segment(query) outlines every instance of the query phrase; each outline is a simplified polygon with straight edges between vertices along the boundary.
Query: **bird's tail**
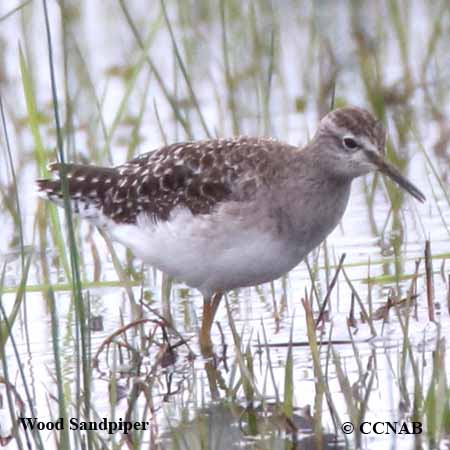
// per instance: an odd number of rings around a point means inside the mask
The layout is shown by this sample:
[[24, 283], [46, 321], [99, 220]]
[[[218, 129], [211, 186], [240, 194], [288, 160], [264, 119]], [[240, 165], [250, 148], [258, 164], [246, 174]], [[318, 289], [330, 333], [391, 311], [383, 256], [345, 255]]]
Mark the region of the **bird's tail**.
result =
[[[77, 213], [82, 217], [97, 222], [101, 222], [104, 217], [103, 210], [109, 189], [116, 184], [119, 174], [117, 170], [113, 168], [108, 168], [89, 165], [75, 164], [65, 164], [65, 171], [67, 179], [68, 191], [69, 198], [71, 202], [73, 211]], [[37, 189], [40, 196], [53, 202], [60, 206], [64, 205], [61, 179], [59, 177], [55, 179], [42, 179], [36, 180]], [[47, 168], [52, 172], [59, 173], [61, 169], [61, 163], [52, 163]]]

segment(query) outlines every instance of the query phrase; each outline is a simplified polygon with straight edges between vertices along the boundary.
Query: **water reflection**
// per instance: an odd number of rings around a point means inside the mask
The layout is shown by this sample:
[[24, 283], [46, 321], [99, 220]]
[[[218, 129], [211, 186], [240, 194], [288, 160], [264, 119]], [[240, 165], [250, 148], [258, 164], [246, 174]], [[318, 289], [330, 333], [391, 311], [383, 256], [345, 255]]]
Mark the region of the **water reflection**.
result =
[[262, 408], [253, 409], [249, 407], [245, 408], [239, 405], [231, 403], [218, 403], [195, 411], [193, 418], [170, 428], [170, 433], [166, 433], [162, 439], [164, 449], [169, 450], [198, 450], [207, 448], [217, 450], [247, 449], [296, 450], [340, 450], [345, 448], [344, 442], [338, 440], [334, 434], [324, 432], [320, 430], [314, 433], [314, 420], [306, 411], [303, 415], [298, 411], [291, 419], [287, 419], [283, 414], [270, 407], [274, 405], [267, 404]]

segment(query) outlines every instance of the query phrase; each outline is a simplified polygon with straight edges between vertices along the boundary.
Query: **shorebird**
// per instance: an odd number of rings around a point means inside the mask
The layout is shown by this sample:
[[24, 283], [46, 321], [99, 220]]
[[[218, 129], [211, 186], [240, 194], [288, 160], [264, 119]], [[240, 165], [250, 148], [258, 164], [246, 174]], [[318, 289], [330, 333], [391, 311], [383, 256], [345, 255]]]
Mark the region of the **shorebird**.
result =
[[[65, 164], [69, 197], [73, 211], [94, 224], [107, 230], [113, 238], [131, 249], [133, 253], [146, 262], [203, 293], [203, 315], [200, 333], [200, 347], [204, 355], [212, 351], [211, 328], [221, 295], [228, 290], [271, 281], [288, 272], [325, 239], [341, 220], [349, 200], [351, 184], [354, 179], [373, 171], [379, 171], [389, 177], [419, 201], [425, 201], [425, 196], [392, 165], [385, 158], [385, 127], [366, 110], [354, 107], [345, 107], [330, 112], [321, 120], [315, 136], [303, 149], [273, 139], [252, 137], [240, 137], [175, 143], [144, 154], [117, 167], [112, 168], [75, 164]], [[60, 179], [43, 179], [36, 182], [42, 196], [60, 205], [64, 204]], [[55, 162], [48, 167], [61, 175], [61, 164]]]

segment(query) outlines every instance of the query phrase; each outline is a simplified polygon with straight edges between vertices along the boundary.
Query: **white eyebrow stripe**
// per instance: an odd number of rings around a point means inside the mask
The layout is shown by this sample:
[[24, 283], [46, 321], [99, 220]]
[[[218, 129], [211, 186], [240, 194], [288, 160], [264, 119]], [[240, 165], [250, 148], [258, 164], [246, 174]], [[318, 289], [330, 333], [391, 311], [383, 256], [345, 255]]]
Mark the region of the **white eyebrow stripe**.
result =
[[375, 153], [379, 153], [379, 149], [377, 148], [376, 143], [372, 142], [367, 136], [357, 136], [359, 137], [355, 137], [355, 139], [361, 147], [363, 147], [365, 150], [372, 151]]

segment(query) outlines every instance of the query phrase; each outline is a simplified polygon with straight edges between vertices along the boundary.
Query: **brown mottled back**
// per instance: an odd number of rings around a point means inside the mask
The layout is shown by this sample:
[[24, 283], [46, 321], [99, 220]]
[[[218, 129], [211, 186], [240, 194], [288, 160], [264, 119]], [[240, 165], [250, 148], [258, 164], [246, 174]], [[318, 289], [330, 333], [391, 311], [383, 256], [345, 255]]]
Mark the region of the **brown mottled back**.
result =
[[[69, 183], [69, 192], [75, 204], [76, 211], [81, 214], [98, 209], [100, 213], [118, 223], [135, 223], [138, 215], [144, 212], [155, 220], [168, 220], [172, 210], [180, 205], [186, 207], [194, 214], [207, 214], [218, 203], [225, 200], [243, 200], [251, 198], [262, 184], [269, 183], [276, 175], [278, 165], [294, 152], [296, 148], [271, 139], [241, 137], [232, 139], [217, 139], [173, 144], [142, 155], [120, 166], [111, 169], [89, 166], [69, 164], [67, 168]], [[62, 199], [59, 180], [38, 180], [38, 188], [51, 200]], [[54, 164], [50, 167], [54, 172], [59, 166]]]

